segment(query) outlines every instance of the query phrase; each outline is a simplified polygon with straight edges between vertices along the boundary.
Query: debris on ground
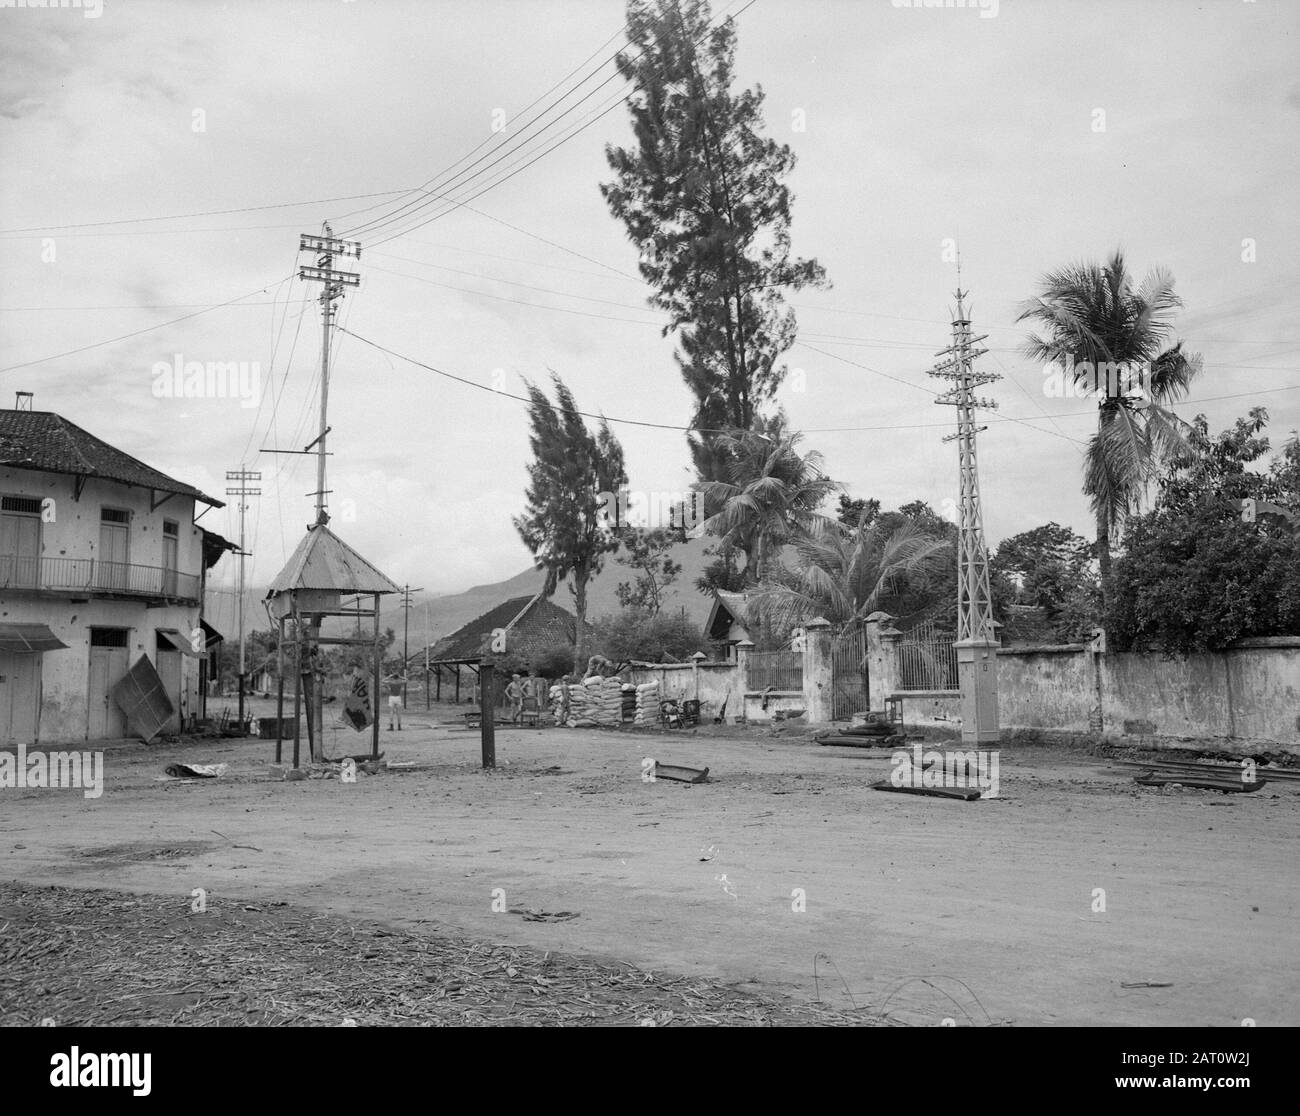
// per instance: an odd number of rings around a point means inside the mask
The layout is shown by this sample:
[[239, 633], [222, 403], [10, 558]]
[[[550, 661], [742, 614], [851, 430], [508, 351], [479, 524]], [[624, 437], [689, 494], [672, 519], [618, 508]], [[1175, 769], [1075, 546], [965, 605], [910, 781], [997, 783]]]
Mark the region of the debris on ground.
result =
[[580, 917], [580, 913], [567, 911], [550, 912], [531, 908], [525, 909], [511, 908], [508, 913], [522, 916], [525, 921], [538, 922], [555, 922], [568, 921]]
[[977, 788], [969, 788], [934, 786], [930, 787], [905, 785], [901, 786], [894, 785], [890, 780], [886, 779], [871, 784], [872, 789], [876, 790], [950, 798], [968, 801], [979, 799], [983, 792]]
[[861, 1026], [884, 1025], [878, 1016], [785, 996], [739, 990], [713, 978], [648, 974], [643, 967], [481, 942], [453, 932], [405, 932], [373, 922], [321, 914], [307, 908], [250, 903], [231, 897], [209, 898], [205, 913], [190, 913], [190, 898], [17, 884], [0, 880], [0, 925], [9, 924], [0, 941], [0, 1026], [33, 1026], [52, 1018], [61, 1026], [336, 1026], [350, 1020], [359, 1026], [635, 1026], [650, 1018], [659, 1026]]
[[653, 778], [697, 784], [707, 782], [709, 773], [709, 767], [700, 768], [678, 765], [667, 765], [656, 761], [653, 770]]
[[168, 765], [164, 768], [165, 774], [178, 778], [215, 778], [225, 774], [229, 769], [229, 765], [225, 763], [211, 764], [188, 764], [174, 763]]

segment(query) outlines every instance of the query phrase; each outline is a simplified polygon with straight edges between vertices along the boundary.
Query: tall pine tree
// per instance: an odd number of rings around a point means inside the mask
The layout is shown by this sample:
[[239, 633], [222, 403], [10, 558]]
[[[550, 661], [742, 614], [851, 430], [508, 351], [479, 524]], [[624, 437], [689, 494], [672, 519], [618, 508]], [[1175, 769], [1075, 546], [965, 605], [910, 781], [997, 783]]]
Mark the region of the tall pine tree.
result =
[[815, 260], [790, 257], [791, 194], [784, 181], [796, 163], [790, 148], [760, 135], [762, 89], [732, 91], [736, 34], [731, 18], [713, 27], [708, 0], [628, 0], [629, 50], [618, 57], [619, 72], [635, 84], [628, 101], [636, 143], [630, 148], [607, 146], [606, 155], [616, 180], [600, 187], [608, 205], [640, 250], [640, 274], [655, 288], [649, 302], [671, 316], [664, 333], [678, 331], [677, 363], [697, 402], [689, 438], [696, 469], [703, 480], [723, 480], [727, 473], [710, 431], [724, 426], [749, 430], [762, 403], [771, 398], [787, 371], [779, 359], [794, 343], [797, 325], [794, 311], [784, 302], [784, 291], [827, 284], [824, 270]]
[[530, 442], [534, 460], [528, 467], [527, 510], [512, 521], [534, 557], [535, 566], [547, 574], [543, 591], [549, 598], [563, 580], [571, 579], [576, 619], [575, 670], [582, 671], [587, 661], [586, 611], [588, 582], [601, 570], [605, 554], [618, 548], [619, 540], [602, 514], [607, 504], [603, 493], [617, 493], [626, 482], [623, 449], [603, 419], [595, 435], [589, 431], [567, 386], [553, 373], [557, 404], [553, 404], [535, 384], [525, 382], [529, 398]]

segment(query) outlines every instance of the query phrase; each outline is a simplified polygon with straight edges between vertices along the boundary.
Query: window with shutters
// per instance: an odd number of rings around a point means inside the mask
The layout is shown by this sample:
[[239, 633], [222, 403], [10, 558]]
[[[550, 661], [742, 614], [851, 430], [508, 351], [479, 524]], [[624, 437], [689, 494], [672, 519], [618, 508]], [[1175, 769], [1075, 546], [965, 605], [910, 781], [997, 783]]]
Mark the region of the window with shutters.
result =
[[34, 587], [38, 586], [41, 546], [41, 499], [16, 496], [4, 496], [0, 501], [0, 587]]

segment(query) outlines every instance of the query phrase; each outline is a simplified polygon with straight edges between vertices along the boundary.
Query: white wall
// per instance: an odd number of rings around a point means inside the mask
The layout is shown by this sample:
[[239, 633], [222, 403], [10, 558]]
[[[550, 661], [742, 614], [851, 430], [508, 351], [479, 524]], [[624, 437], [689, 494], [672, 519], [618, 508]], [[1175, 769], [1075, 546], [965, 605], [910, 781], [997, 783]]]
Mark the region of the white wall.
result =
[[[156, 630], [171, 628], [187, 636], [198, 626], [199, 604], [147, 608], [143, 600], [72, 600], [69, 594], [39, 595], [30, 591], [0, 589], [0, 621], [11, 623], [44, 623], [69, 647], [43, 654], [39, 741], [53, 743], [72, 743], [87, 740], [90, 627], [130, 628], [128, 647], [129, 666], [143, 654], [156, 664]], [[198, 577], [201, 573], [202, 551], [201, 530], [193, 524], [194, 500], [177, 494], [151, 513], [149, 490], [93, 479], [86, 481], [79, 501], [74, 499], [74, 477], [31, 471], [0, 468], [0, 494], [53, 500], [53, 522], [42, 523], [42, 557], [97, 558], [101, 506], [131, 509], [129, 562], [155, 568], [163, 566], [163, 520], [178, 522], [178, 571]], [[182, 713], [198, 712], [198, 659], [182, 655]]]

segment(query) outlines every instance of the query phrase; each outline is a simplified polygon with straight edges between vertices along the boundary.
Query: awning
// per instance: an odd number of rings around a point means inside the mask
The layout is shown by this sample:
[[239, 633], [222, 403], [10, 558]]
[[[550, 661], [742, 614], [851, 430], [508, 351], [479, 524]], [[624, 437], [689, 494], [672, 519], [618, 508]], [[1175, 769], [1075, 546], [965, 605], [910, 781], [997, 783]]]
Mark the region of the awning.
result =
[[206, 658], [205, 652], [195, 651], [190, 642], [177, 629], [156, 629], [159, 648], [164, 650], [169, 649], [177, 651], [184, 655], [196, 658]]
[[15, 653], [35, 653], [68, 648], [65, 644], [56, 637], [47, 625], [36, 623], [0, 623], [0, 652]]
[[210, 648], [214, 644], [224, 642], [224, 636], [214, 627], [205, 620], [200, 619], [200, 625], [206, 637], [206, 646]]

